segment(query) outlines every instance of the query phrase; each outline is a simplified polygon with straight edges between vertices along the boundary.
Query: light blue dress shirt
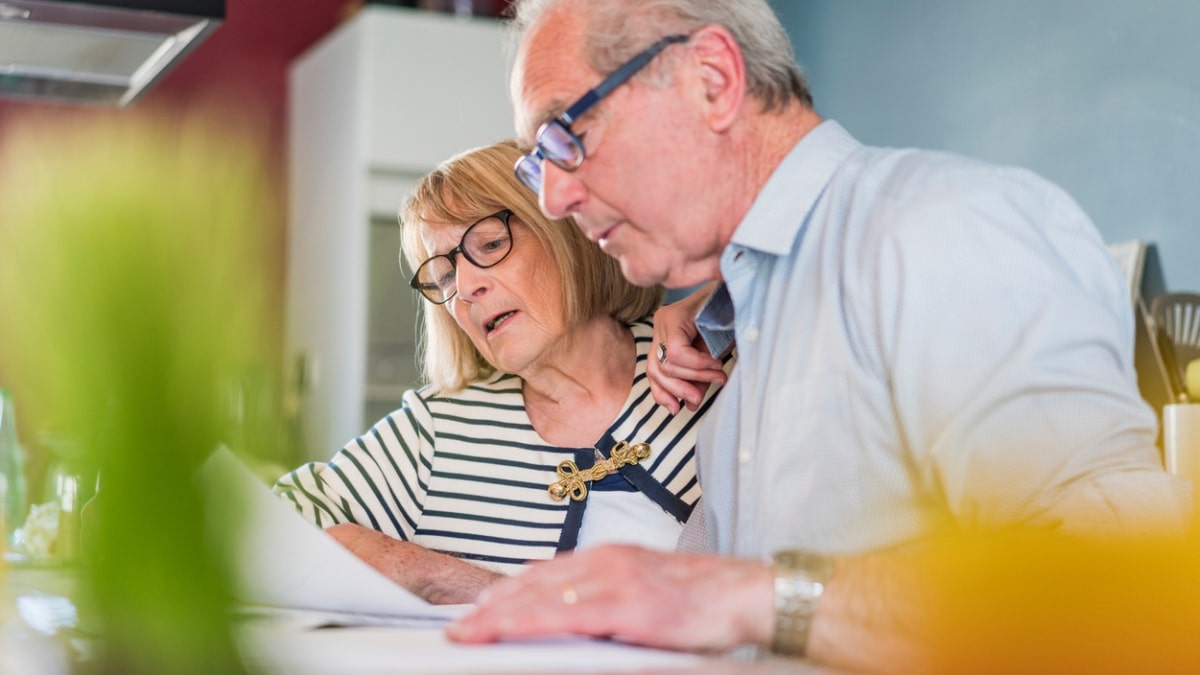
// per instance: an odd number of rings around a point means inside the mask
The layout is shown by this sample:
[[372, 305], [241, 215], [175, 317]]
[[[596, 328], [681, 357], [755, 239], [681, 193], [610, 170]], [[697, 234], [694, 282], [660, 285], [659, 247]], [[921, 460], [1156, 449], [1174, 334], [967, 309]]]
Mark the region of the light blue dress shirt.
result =
[[724, 329], [735, 332], [739, 364], [701, 429], [700, 468], [710, 548], [729, 555], [764, 556], [783, 548], [804, 548], [833, 554], [861, 552], [913, 540], [944, 524], [1052, 526], [1080, 534], [1179, 526], [1191, 503], [1186, 483], [1163, 472], [1155, 442], [1157, 420], [1138, 392], [1132, 360], [1133, 321], [1127, 285], [1091, 221], [1062, 190], [1029, 172], [942, 153], [866, 147], [828, 120], [805, 136], [778, 167], [737, 229], [720, 262], [724, 282], [697, 319], [703, 335], [719, 344]]

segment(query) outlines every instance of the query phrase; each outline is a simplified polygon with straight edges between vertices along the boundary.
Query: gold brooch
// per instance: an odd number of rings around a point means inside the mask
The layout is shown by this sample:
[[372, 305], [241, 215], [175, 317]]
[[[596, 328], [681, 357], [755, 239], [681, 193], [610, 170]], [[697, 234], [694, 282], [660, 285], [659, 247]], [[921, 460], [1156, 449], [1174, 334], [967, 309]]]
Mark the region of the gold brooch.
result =
[[560, 479], [548, 487], [548, 493], [553, 500], [560, 501], [569, 495], [573, 501], [582, 501], [588, 493], [587, 482], [601, 479], [622, 466], [638, 464], [640, 460], [648, 458], [652, 452], [651, 445], [644, 443], [630, 445], [625, 441], [620, 441], [613, 447], [609, 458], [597, 463], [589, 469], [581, 470], [573, 461], [567, 460], [558, 464], [557, 471]]

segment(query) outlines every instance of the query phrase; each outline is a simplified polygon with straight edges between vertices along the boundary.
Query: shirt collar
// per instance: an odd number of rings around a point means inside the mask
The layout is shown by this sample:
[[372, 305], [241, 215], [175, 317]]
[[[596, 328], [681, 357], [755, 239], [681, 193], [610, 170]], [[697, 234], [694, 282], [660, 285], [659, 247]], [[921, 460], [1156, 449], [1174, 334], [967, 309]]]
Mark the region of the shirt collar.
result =
[[791, 249], [797, 234], [834, 172], [861, 144], [835, 121], [828, 120], [822, 122], [802, 137], [773, 172], [733, 235], [731, 243], [776, 255], [786, 255]]
[[[769, 178], [735, 232], [730, 245], [722, 254], [721, 268], [725, 274], [744, 248], [754, 249], [770, 255], [783, 256], [790, 252], [800, 230], [835, 171], [861, 144], [836, 122], [824, 121], [805, 135], [791, 150]], [[713, 357], [724, 353], [735, 340], [735, 302], [726, 283], [721, 282], [695, 317], [698, 330]]]

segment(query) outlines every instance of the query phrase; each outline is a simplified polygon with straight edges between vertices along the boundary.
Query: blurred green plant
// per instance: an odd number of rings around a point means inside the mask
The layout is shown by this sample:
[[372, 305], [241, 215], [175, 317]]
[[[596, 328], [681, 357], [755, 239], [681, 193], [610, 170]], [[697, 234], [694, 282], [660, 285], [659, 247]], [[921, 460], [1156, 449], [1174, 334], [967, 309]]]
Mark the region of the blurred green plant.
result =
[[[208, 454], [231, 435], [228, 391], [248, 373], [276, 372], [264, 261], [272, 259], [265, 248], [272, 198], [252, 127], [210, 110], [181, 117], [130, 112], [53, 126], [26, 120], [10, 126], [0, 148], [0, 367], [37, 426], [68, 431], [100, 474], [101, 515], [88, 538], [96, 547], [85, 560], [80, 612], [95, 618], [101, 638], [100, 658], [85, 669], [119, 673], [230, 673], [242, 670], [230, 627], [231, 588], [223, 548], [206, 538], [205, 497], [191, 475]], [[254, 421], [255, 429], [277, 429], [278, 425]]]

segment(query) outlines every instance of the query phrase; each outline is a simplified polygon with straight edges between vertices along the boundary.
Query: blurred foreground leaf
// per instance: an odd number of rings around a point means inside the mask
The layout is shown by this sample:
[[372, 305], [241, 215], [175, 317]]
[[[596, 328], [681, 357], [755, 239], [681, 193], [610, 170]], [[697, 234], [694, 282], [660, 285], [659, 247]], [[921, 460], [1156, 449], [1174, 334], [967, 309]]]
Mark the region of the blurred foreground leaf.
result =
[[265, 312], [264, 241], [270, 195], [251, 131], [225, 117], [196, 115], [182, 121], [128, 112], [63, 128], [29, 123], [11, 127], [0, 148], [0, 367], [39, 427], [66, 430], [77, 438], [86, 458], [101, 474], [101, 513], [85, 572], [83, 609], [97, 618], [104, 645], [99, 671], [127, 673], [237, 672], [240, 668], [230, 632], [230, 587], [222, 557], [205, 541], [204, 500], [191, 475], [228, 432], [227, 388], [249, 369], [269, 368], [269, 313]]

